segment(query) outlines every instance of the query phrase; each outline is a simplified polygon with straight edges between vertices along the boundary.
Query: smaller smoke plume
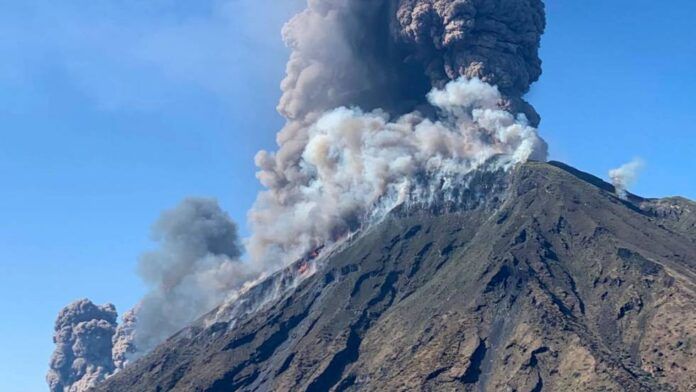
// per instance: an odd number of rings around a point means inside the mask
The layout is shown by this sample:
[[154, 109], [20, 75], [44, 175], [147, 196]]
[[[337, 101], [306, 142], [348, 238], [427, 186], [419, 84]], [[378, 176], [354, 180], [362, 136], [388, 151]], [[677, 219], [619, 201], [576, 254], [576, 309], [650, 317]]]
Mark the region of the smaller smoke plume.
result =
[[47, 375], [47, 380], [51, 392], [80, 392], [85, 391], [103, 380], [114, 371], [114, 365], [111, 357], [112, 349], [112, 338], [115, 332], [117, 315], [115, 307], [111, 304], [98, 306], [86, 299], [82, 299], [71, 304], [61, 310], [55, 324], [54, 342], [57, 346], [50, 360], [50, 369]]
[[112, 353], [113, 362], [116, 370], [121, 370], [129, 363], [129, 359], [136, 355], [136, 349], [133, 337], [134, 337], [137, 320], [138, 307], [137, 307], [126, 312], [122, 315], [121, 322], [116, 329], [115, 333], [112, 340], [113, 344]]
[[164, 212], [153, 227], [153, 237], [160, 245], [160, 249], [142, 255], [139, 266], [139, 273], [152, 288], [135, 308], [123, 314], [121, 324], [117, 326], [117, 314], [113, 305], [97, 306], [87, 299], [78, 301], [64, 308], [60, 313], [56, 322], [54, 339], [56, 349], [51, 359], [47, 380], [52, 392], [80, 392], [85, 391], [124, 367], [132, 360], [149, 351], [162, 341], [220, 303], [255, 275], [248, 265], [240, 262], [241, 248], [236, 226], [214, 199], [187, 198], [175, 208]]
[[[219, 206], [215, 199], [187, 198], [175, 208], [164, 212], [153, 227], [153, 237], [160, 245], [160, 249], [144, 254], [140, 260], [139, 273], [152, 290], [144, 296], [138, 307], [124, 321], [123, 329], [119, 329], [117, 363], [121, 367], [131, 352], [146, 353], [159, 343], [223, 301], [227, 295], [253, 276], [248, 265], [239, 260], [242, 250], [235, 223]], [[127, 339], [131, 334], [133, 341]]]
[[618, 168], [610, 170], [609, 175], [611, 181], [615, 188], [615, 192], [620, 198], [626, 200], [628, 188], [632, 186], [636, 182], [641, 170], [644, 166], [644, 160], [637, 158], [623, 165]]

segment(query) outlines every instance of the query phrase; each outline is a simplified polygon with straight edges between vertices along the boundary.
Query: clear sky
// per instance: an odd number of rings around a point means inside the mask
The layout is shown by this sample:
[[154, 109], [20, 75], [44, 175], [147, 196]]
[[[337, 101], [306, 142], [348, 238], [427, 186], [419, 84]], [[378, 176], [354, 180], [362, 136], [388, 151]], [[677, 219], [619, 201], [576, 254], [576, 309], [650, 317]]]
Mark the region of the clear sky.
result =
[[[188, 195], [215, 196], [245, 231], [245, 215], [259, 188], [254, 175], [253, 155], [261, 148], [273, 149], [275, 133], [283, 121], [274, 111], [287, 54], [280, 37], [281, 24], [301, 5], [301, 0], [204, 0], [187, 2], [168, 0], [76, 0], [72, 1], [0, 0], [0, 311], [0, 391], [44, 391], [53, 324], [58, 309], [77, 298], [88, 297], [99, 303], [113, 302], [121, 312], [135, 304], [145, 290], [134, 271], [140, 252], [152, 247], [148, 229], [161, 211]], [[637, 156], [648, 163], [634, 191], [645, 196], [682, 195], [696, 200], [696, 128], [693, 92], [696, 88], [696, 1], [674, 0], [666, 3], [649, 0], [547, 0], [548, 28], [542, 43], [544, 74], [527, 97], [542, 115], [541, 133], [551, 144], [551, 157], [605, 178], [608, 170]]]

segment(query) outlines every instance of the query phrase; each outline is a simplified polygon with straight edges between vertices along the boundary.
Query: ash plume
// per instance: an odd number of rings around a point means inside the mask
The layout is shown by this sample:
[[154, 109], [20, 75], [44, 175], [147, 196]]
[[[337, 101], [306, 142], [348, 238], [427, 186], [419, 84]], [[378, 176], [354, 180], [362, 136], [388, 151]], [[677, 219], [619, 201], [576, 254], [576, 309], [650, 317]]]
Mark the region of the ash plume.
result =
[[609, 175], [611, 181], [615, 189], [616, 194], [622, 199], [627, 199], [628, 193], [628, 188], [635, 184], [641, 171], [645, 164], [643, 160], [639, 158], [636, 158], [631, 161], [617, 168], [610, 170]]
[[112, 348], [112, 338], [115, 332], [117, 315], [115, 307], [110, 304], [99, 306], [86, 299], [82, 299], [67, 306], [61, 310], [55, 323], [54, 341], [56, 348], [50, 360], [50, 369], [46, 377], [51, 392], [80, 392], [85, 391], [103, 380], [114, 371], [114, 364], [111, 358]]
[[521, 98], [541, 73], [538, 47], [546, 23], [542, 0], [394, 0], [360, 1], [310, 0], [307, 9], [293, 18], [285, 27], [282, 35], [292, 51], [282, 86], [283, 94], [278, 108], [288, 122], [278, 135], [278, 150], [272, 153], [261, 150], [256, 157], [259, 181], [268, 189], [260, 194], [248, 216], [253, 232], [247, 247], [253, 261], [269, 269], [288, 263], [314, 248], [333, 241], [359, 228], [378, 202], [395, 198], [398, 189], [407, 189], [409, 176], [425, 172], [441, 176], [448, 172], [467, 172], [495, 154], [513, 154], [518, 159], [545, 159], [546, 147], [533, 128], [539, 121], [536, 111]]
[[513, 112], [524, 112], [534, 127], [538, 125], [539, 117], [532, 107], [521, 99], [541, 74], [541, 61], [538, 56], [540, 38], [545, 28], [545, 12], [542, 0], [401, 0], [396, 3], [396, 25], [394, 29], [398, 42], [407, 47], [406, 51], [423, 66], [432, 85], [439, 88], [448, 81], [459, 77], [476, 78], [499, 88], [504, 98], [503, 106]]
[[[290, 121], [312, 120], [318, 113], [341, 106], [358, 106], [365, 110], [381, 109], [402, 114], [427, 103], [423, 97], [433, 87], [442, 88], [446, 83], [459, 77], [478, 78], [487, 83], [498, 86], [506, 101], [502, 103], [513, 112], [524, 112], [535, 127], [539, 118], [530, 106], [521, 102], [521, 98], [541, 74], [541, 61], [538, 56], [540, 38], [545, 28], [545, 14], [542, 0], [377, 0], [371, 1], [309, 0], [307, 9], [293, 18], [283, 29], [283, 38], [292, 51], [287, 67], [287, 75], [281, 86], [283, 93], [278, 108]], [[297, 125], [286, 127], [279, 136], [280, 144], [298, 131]]]
[[[252, 276], [248, 265], [239, 261], [242, 251], [236, 225], [214, 199], [188, 198], [172, 209], [164, 212], [153, 227], [153, 238], [160, 244], [160, 248], [142, 255], [139, 265], [139, 273], [150, 289], [127, 321], [132, 324], [133, 341], [130, 350], [145, 353], [160, 342], [224, 300], [229, 292], [237, 288]], [[128, 339], [123, 339], [118, 343], [125, 346], [128, 353]]]

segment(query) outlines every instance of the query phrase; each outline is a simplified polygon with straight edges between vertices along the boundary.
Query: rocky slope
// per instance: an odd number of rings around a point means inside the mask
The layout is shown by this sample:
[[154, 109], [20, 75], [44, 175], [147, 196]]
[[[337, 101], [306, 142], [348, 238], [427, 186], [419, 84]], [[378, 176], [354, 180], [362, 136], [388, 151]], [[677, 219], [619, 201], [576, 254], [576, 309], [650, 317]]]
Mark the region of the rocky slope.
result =
[[[373, 390], [396, 391], [589, 391], [690, 391], [696, 389], [696, 207], [686, 199], [647, 200], [631, 195], [626, 202], [616, 197], [611, 186], [594, 177], [558, 163], [528, 163], [508, 173], [476, 174], [456, 204], [440, 204], [430, 208], [403, 208], [336, 250], [318, 258], [319, 271], [259, 310], [248, 314], [238, 309], [235, 322], [199, 323], [175, 335], [146, 357], [104, 382], [99, 391], [342, 391]], [[284, 274], [257, 290], [271, 291], [280, 284], [290, 285]]]

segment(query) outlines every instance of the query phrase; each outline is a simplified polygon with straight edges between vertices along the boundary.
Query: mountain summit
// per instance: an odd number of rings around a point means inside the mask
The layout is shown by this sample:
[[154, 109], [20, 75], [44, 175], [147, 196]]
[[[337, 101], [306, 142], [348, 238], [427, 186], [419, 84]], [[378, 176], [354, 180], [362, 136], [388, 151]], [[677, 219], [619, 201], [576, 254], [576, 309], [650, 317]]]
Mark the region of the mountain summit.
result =
[[[528, 162], [508, 171], [474, 172], [457, 203], [395, 209], [381, 222], [347, 240], [341, 247], [304, 260], [249, 291], [237, 304], [260, 308], [254, 312], [235, 309], [235, 317], [208, 323], [210, 315], [164, 342], [157, 349], [99, 385], [98, 391], [446, 391], [690, 391], [696, 389], [696, 204], [683, 198], [645, 199], [629, 194], [626, 201], [616, 196], [612, 185], [560, 163]], [[266, 303], [253, 306], [254, 296], [288, 284], [288, 271], [305, 271], [308, 262], [316, 266], [316, 272]]]

